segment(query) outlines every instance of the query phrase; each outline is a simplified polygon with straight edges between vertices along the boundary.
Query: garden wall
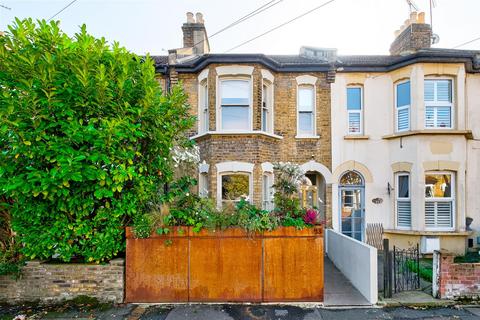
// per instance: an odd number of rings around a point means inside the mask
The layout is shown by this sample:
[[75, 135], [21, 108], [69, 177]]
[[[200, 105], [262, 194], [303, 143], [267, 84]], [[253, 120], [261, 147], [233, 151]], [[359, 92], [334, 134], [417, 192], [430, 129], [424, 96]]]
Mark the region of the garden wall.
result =
[[43, 263], [40, 261], [29, 261], [26, 266], [22, 269], [22, 275], [19, 280], [15, 280], [8, 276], [0, 276], [0, 302], [14, 303], [15, 302], [26, 302], [39, 301], [43, 303], [59, 302], [72, 299], [79, 296], [84, 295], [97, 298], [99, 301], [120, 303], [123, 302], [124, 290], [124, 259], [116, 259], [105, 265], [85, 264], [55, 264]]
[[433, 257], [433, 277], [434, 283], [432, 284], [433, 296], [443, 299], [480, 299], [480, 263], [454, 263], [455, 256], [451, 254], [443, 253], [436, 251]]

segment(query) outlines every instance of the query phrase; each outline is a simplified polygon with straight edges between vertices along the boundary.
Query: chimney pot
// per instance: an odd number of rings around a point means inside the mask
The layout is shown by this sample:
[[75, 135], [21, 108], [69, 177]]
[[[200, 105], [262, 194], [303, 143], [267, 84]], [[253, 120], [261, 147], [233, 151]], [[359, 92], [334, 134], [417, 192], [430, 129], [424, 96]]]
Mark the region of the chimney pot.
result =
[[195, 23], [195, 21], [194, 16], [192, 12], [188, 12], [186, 13], [187, 19], [187, 23]]
[[417, 23], [417, 12], [413, 11], [410, 14], [410, 23]]
[[204, 24], [203, 14], [199, 12], [197, 12], [196, 15], [196, 23], [199, 23]]
[[418, 23], [420, 23], [424, 24], [425, 22], [425, 14], [424, 12], [420, 12], [418, 15], [417, 20]]

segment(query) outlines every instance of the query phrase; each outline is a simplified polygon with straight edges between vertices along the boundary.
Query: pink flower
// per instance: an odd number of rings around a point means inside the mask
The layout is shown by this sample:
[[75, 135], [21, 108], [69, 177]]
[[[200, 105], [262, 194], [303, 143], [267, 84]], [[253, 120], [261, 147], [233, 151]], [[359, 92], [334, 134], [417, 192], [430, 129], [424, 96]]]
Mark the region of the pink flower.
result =
[[312, 209], [307, 209], [306, 214], [305, 212], [304, 219], [303, 217], [305, 223], [310, 224], [314, 224], [316, 221], [318, 216], [318, 212], [316, 210]]

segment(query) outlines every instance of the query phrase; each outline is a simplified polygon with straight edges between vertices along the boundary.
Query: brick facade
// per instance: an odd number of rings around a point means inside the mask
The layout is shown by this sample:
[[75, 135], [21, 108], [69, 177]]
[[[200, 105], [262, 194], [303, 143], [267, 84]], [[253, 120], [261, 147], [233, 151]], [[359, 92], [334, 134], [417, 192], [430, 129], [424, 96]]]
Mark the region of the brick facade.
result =
[[60, 302], [65, 300], [69, 300], [82, 295], [94, 297], [103, 302], [107, 302], [122, 303], [124, 295], [124, 259], [115, 259], [104, 265], [82, 264], [55, 264], [43, 263], [39, 261], [29, 261], [23, 269], [21, 279], [15, 280], [8, 276], [0, 276], [0, 302], [13, 303], [38, 301], [44, 303]]
[[439, 254], [438, 257], [439, 264], [438, 283], [438, 296], [443, 299], [475, 299], [480, 300], [480, 263], [454, 263], [455, 256], [450, 254]]
[[[195, 138], [201, 150], [201, 160], [209, 164], [208, 183], [210, 196], [216, 200], [217, 191], [216, 164], [228, 161], [240, 161], [254, 164], [253, 179], [253, 201], [257, 206], [261, 206], [262, 196], [262, 172], [261, 163], [268, 162], [287, 161], [300, 164], [313, 160], [325, 166], [331, 172], [330, 86], [328, 72], [299, 73], [295, 72], [274, 72], [260, 64], [247, 64], [253, 68], [252, 79], [252, 112], [253, 132], [241, 134], [222, 134], [216, 132], [217, 94], [217, 79], [216, 68], [226, 64], [211, 64], [205, 67], [209, 70], [207, 80], [208, 85], [209, 129], [211, 133]], [[296, 138], [297, 132], [297, 87], [296, 76], [310, 75], [316, 77], [316, 133], [319, 138]], [[262, 69], [270, 71], [274, 77], [273, 85], [274, 135], [261, 134], [262, 83]], [[181, 82], [188, 97], [188, 101], [191, 106], [192, 115], [198, 116], [198, 75], [201, 71], [197, 73], [178, 73], [174, 71], [173, 76], [174, 80]], [[326, 185], [326, 219], [331, 222], [331, 187]], [[195, 135], [199, 133], [196, 126], [190, 134]]]

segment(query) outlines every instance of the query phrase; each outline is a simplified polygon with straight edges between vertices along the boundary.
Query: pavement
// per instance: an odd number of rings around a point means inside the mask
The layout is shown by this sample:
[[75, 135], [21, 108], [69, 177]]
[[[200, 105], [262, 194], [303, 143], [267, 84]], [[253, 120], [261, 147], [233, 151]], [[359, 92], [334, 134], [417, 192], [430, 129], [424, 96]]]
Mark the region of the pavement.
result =
[[268, 320], [356, 320], [362, 319], [373, 320], [407, 320], [411, 319], [440, 320], [452, 319], [469, 320], [480, 319], [480, 306], [461, 307], [457, 306], [426, 308], [415, 307], [411, 308], [405, 307], [387, 307], [383, 308], [375, 307], [353, 308], [328, 308], [316, 306], [272, 305], [224, 304], [195, 304], [173, 305], [141, 305], [124, 304], [96, 310], [77, 310], [73, 309], [65, 310], [43, 310], [39, 309], [28, 312], [21, 308], [17, 308], [14, 313], [5, 313], [0, 305], [0, 320], [15, 319], [19, 320], [44, 319], [68, 320], [73, 319], [81, 320], [94, 319], [159, 320]]
[[324, 262], [324, 274], [327, 275], [324, 280], [324, 305], [332, 307], [351, 306], [371, 306], [371, 304], [351, 283], [343, 274], [339, 269], [338, 270], [328, 257], [325, 257]]

